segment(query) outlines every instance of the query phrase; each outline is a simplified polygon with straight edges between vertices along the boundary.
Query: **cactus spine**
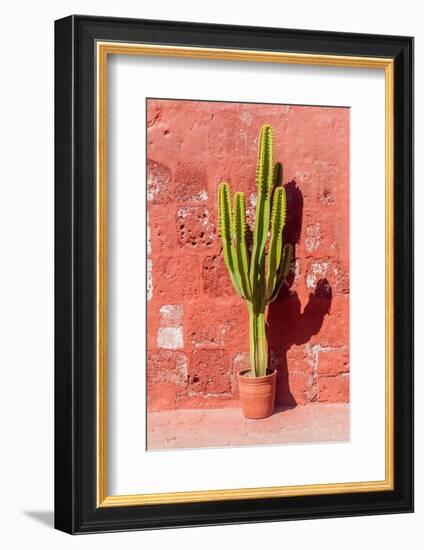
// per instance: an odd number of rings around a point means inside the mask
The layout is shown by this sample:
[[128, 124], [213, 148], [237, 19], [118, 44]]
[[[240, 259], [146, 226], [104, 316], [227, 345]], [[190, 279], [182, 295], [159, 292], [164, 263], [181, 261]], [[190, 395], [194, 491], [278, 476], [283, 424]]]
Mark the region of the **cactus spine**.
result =
[[273, 133], [271, 125], [263, 125], [260, 131], [256, 178], [258, 191], [253, 236], [253, 247], [250, 255], [246, 243], [245, 197], [243, 192], [236, 192], [232, 204], [230, 186], [224, 182], [219, 185], [218, 194], [219, 227], [223, 249], [224, 260], [235, 290], [246, 301], [249, 314], [249, 331], [251, 372], [253, 376], [266, 376], [268, 364], [268, 356], [265, 326], [266, 306], [275, 299], [290, 269], [293, 251], [293, 247], [289, 244], [283, 245], [283, 233], [286, 217], [286, 194], [281, 182], [282, 165], [273, 159]]

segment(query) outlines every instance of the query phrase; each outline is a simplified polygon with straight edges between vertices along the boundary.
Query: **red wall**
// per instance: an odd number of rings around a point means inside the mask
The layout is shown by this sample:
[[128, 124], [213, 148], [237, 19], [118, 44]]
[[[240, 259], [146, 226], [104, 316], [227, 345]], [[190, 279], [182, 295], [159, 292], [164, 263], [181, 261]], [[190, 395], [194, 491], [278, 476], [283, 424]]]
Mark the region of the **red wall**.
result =
[[216, 187], [222, 181], [228, 181], [233, 191], [245, 190], [250, 218], [254, 213], [257, 143], [260, 126], [266, 122], [274, 128], [275, 159], [282, 161], [288, 204], [288, 215], [284, 238], [295, 245], [295, 261], [287, 285], [268, 311], [268, 332], [270, 363], [278, 369], [277, 403], [282, 404], [303, 404], [314, 401], [349, 401], [349, 108], [340, 108], [166, 100], [147, 100], [147, 177], [149, 238], [148, 249], [148, 410], [205, 407], [238, 406], [236, 372], [249, 366], [248, 320], [245, 304], [233, 291], [223, 262], [216, 224]]

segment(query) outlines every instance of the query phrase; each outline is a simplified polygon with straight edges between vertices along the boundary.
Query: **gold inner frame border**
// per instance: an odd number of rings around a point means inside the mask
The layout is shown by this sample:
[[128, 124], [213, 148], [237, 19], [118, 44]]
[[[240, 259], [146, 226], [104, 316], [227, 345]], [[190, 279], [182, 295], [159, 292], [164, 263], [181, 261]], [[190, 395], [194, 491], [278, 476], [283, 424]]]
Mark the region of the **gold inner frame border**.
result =
[[[394, 60], [390, 58], [381, 58], [227, 49], [173, 46], [132, 43], [96, 41], [97, 82], [96, 93], [97, 110], [96, 115], [97, 138], [96, 161], [97, 170], [96, 183], [97, 196], [96, 215], [97, 248], [96, 261], [97, 287], [96, 305], [97, 319], [96, 352], [96, 439], [97, 507], [139, 506], [153, 504], [166, 504], [281, 497], [383, 491], [394, 490], [394, 291], [394, 136]], [[385, 474], [385, 480], [321, 484], [208, 490], [179, 492], [120, 495], [108, 495], [107, 486], [107, 240], [107, 64], [109, 55], [127, 55], [173, 57], [325, 66], [384, 69], [385, 75], [385, 285]]]

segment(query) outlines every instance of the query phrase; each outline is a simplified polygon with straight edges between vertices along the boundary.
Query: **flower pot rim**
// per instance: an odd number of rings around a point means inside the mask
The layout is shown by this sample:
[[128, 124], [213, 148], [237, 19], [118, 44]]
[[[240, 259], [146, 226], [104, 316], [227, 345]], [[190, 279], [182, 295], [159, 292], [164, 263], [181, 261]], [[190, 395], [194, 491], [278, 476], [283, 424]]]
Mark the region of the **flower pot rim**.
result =
[[237, 373], [238, 378], [246, 382], [254, 383], [256, 381], [258, 382], [268, 380], [277, 375], [277, 370], [275, 369], [267, 369], [267, 373], [265, 376], [253, 377], [249, 377], [245, 375], [250, 372], [251, 372], [251, 369], [245, 369]]

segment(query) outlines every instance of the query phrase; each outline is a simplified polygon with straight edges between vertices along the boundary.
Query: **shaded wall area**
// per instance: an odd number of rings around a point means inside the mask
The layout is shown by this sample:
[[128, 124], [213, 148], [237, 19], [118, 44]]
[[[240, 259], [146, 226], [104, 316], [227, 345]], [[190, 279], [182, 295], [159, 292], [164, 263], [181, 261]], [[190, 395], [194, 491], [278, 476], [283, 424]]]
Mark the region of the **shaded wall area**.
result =
[[241, 190], [246, 193], [248, 223], [252, 224], [256, 199], [255, 176], [259, 128], [266, 122], [274, 128], [275, 158], [283, 163], [283, 183], [287, 191], [288, 215], [283, 238], [295, 246], [295, 257], [288, 280], [268, 312], [269, 361], [278, 371], [277, 404], [291, 406], [315, 401], [344, 402], [349, 401], [349, 108], [340, 108], [149, 99], [147, 103], [147, 196], [148, 203], [147, 288], [148, 299], [147, 360], [148, 410], [238, 406], [236, 373], [249, 367], [248, 319], [245, 304], [233, 291], [223, 260], [217, 227], [216, 188], [221, 181], [228, 181], [233, 191]]

